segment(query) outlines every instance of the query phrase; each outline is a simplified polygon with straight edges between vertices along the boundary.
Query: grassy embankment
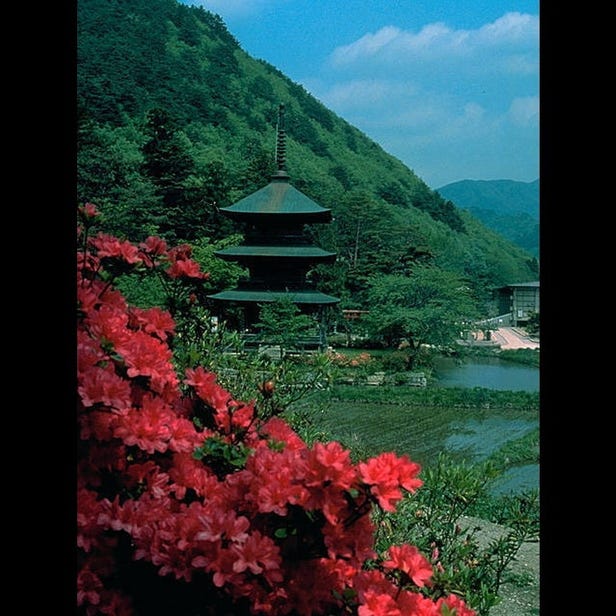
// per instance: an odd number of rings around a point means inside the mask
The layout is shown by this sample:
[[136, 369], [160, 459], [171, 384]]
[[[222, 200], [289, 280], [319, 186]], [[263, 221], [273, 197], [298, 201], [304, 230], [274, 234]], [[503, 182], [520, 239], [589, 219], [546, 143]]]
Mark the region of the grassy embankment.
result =
[[[361, 384], [359, 379], [352, 385], [337, 384], [326, 390], [317, 390], [290, 407], [286, 413], [309, 440], [337, 440], [352, 451], [353, 458], [358, 459], [388, 451], [407, 455], [424, 466], [435, 464], [440, 453], [447, 452], [454, 462], [480, 462], [470, 450], [448, 451], [448, 438], [465, 429], [463, 424], [482, 422], [489, 419], [493, 423], [500, 423], [504, 429], [536, 423], [536, 428], [513, 430], [511, 434], [500, 434], [488, 457], [502, 473], [512, 466], [539, 463], [539, 392], [499, 391], [482, 388], [444, 388], [433, 385], [418, 387], [391, 384], [390, 374], [385, 385], [373, 386]], [[478, 351], [483, 354], [498, 355], [502, 360], [539, 367], [539, 352], [534, 350], [523, 349], [514, 351]], [[371, 358], [367, 364], [353, 369], [373, 371], [382, 369], [384, 362], [381, 354], [370, 351]], [[363, 351], [345, 348], [344, 353], [351, 358], [360, 356]], [[463, 358], [477, 353], [464, 352]], [[352, 374], [353, 368], [346, 368]]]
[[[377, 516], [377, 546], [380, 551], [389, 545], [410, 542], [427, 555], [437, 542], [441, 550], [443, 573], [436, 576], [436, 584], [448, 588], [464, 588], [466, 601], [482, 616], [487, 616], [505, 593], [530, 593], [534, 607], [538, 580], [531, 576], [520, 577], [510, 567], [522, 545], [537, 538], [539, 529], [539, 508], [532, 494], [520, 498], [492, 497], [485, 490], [494, 469], [498, 475], [512, 467], [539, 463], [539, 393], [500, 391], [477, 388], [442, 388], [432, 385], [417, 387], [386, 384], [378, 386], [337, 384], [328, 389], [314, 391], [289, 407], [286, 413], [291, 422], [308, 442], [336, 440], [349, 449], [355, 461], [386, 451], [407, 455], [422, 466], [423, 487], [415, 494], [403, 498], [395, 513]], [[476, 459], [472, 450], [448, 451], [448, 438], [464, 431], [466, 425], [494, 419], [502, 428], [500, 434], [486, 434], [486, 440], [494, 439], [497, 445], [486, 458]], [[467, 534], [456, 535], [456, 528], [469, 515], [498, 524], [505, 536], [482, 543], [475, 527]], [[531, 365], [538, 359], [538, 354], [507, 353], [512, 360]], [[510, 426], [523, 426], [523, 430], [513, 431]]]

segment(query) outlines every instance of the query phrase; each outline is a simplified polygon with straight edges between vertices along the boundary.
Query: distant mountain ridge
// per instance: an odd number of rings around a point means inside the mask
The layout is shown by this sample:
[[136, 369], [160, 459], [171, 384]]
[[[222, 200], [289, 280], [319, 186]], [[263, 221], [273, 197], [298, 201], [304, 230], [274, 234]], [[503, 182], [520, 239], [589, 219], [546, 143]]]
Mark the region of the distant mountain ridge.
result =
[[497, 232], [535, 256], [539, 256], [540, 181], [538, 179], [532, 182], [523, 182], [511, 180], [464, 180], [451, 183], [436, 189], [441, 196], [451, 201], [458, 207], [467, 210], [489, 228]]

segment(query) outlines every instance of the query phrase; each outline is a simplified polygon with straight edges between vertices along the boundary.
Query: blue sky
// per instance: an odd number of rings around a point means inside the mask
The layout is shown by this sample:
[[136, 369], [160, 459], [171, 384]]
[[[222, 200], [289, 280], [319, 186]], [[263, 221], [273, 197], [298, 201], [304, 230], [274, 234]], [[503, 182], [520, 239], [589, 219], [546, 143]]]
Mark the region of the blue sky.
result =
[[463, 179], [483, 180], [506, 179], [529, 182], [539, 178], [539, 0], [181, 0], [187, 4], [199, 5], [221, 16], [230, 32], [249, 55], [267, 61], [319, 99], [323, 104], [381, 145], [383, 149], [402, 161], [433, 189]]

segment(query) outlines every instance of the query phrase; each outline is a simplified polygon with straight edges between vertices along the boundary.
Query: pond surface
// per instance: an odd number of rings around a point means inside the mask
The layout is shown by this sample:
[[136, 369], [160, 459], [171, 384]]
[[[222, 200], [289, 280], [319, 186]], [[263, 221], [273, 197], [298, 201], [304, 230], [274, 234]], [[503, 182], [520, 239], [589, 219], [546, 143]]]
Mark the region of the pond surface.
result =
[[[539, 426], [538, 420], [534, 421], [517, 419], [508, 419], [503, 417], [496, 416], [483, 419], [470, 419], [452, 422], [449, 427], [452, 432], [445, 442], [445, 447], [448, 451], [465, 454], [467, 458], [476, 461], [484, 460], [491, 454], [497, 451], [508, 442], [522, 437]], [[532, 489], [539, 489], [539, 464], [530, 464], [508, 468], [506, 472], [495, 480], [489, 489], [490, 493], [497, 496], [513, 494]]]
[[452, 358], [438, 358], [435, 363], [434, 376], [439, 387], [481, 387], [489, 389], [504, 391], [522, 391], [535, 392], [539, 391], [539, 368], [520, 365], [495, 358], [476, 358], [461, 362]]
[[[539, 368], [515, 364], [495, 358], [475, 358], [461, 362], [452, 358], [441, 358], [436, 362], [435, 375], [439, 386], [448, 387], [479, 387], [503, 391], [519, 391], [538, 392], [540, 387], [540, 373]], [[486, 458], [509, 441], [515, 440], [538, 427], [539, 421], [528, 421], [495, 417], [490, 417], [482, 420], [472, 419], [451, 423], [451, 433], [444, 446], [451, 451], [467, 453], [470, 458], [479, 461]], [[539, 464], [531, 464], [510, 468], [491, 485], [490, 492], [495, 495], [505, 495], [532, 489], [539, 489]]]
[[511, 468], [493, 482], [489, 490], [492, 495], [499, 496], [515, 494], [525, 491], [539, 489], [539, 479], [540, 471], [539, 464], [530, 464]]
[[515, 419], [508, 419], [498, 416], [493, 416], [481, 420], [473, 419], [452, 422], [449, 428], [452, 433], [445, 441], [445, 448], [451, 451], [465, 453], [474, 460], [479, 461], [486, 459], [489, 455], [501, 449], [507, 442], [519, 439], [529, 432], [538, 427], [538, 421]]

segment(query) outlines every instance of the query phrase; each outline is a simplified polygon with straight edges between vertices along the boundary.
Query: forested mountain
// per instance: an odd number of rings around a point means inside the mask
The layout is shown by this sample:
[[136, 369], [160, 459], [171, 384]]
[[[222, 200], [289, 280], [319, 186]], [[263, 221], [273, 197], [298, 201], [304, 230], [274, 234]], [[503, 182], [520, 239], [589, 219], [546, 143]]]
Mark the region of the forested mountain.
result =
[[438, 189], [440, 195], [454, 203], [457, 207], [466, 209], [487, 226], [535, 256], [539, 256], [539, 179], [532, 182], [523, 182], [508, 180], [463, 180], [446, 185]]
[[408, 276], [417, 264], [429, 264], [459, 275], [480, 303], [487, 298], [489, 287], [536, 279], [538, 263], [532, 255], [486, 227], [477, 218], [427, 186], [415, 173], [268, 63], [249, 57], [216, 14], [172, 0], [80, 0], [77, 4], [77, 96], [78, 100], [77, 191], [79, 203], [92, 202], [103, 212], [106, 231], [136, 241], [155, 233], [173, 242], [218, 242], [239, 230], [217, 212], [268, 183], [273, 170], [278, 104], [285, 103], [286, 165], [293, 186], [334, 213], [334, 223], [312, 230], [316, 243], [338, 253], [337, 263], [319, 274], [321, 288], [342, 298], [342, 306], [360, 306], [369, 280], [382, 273]]

